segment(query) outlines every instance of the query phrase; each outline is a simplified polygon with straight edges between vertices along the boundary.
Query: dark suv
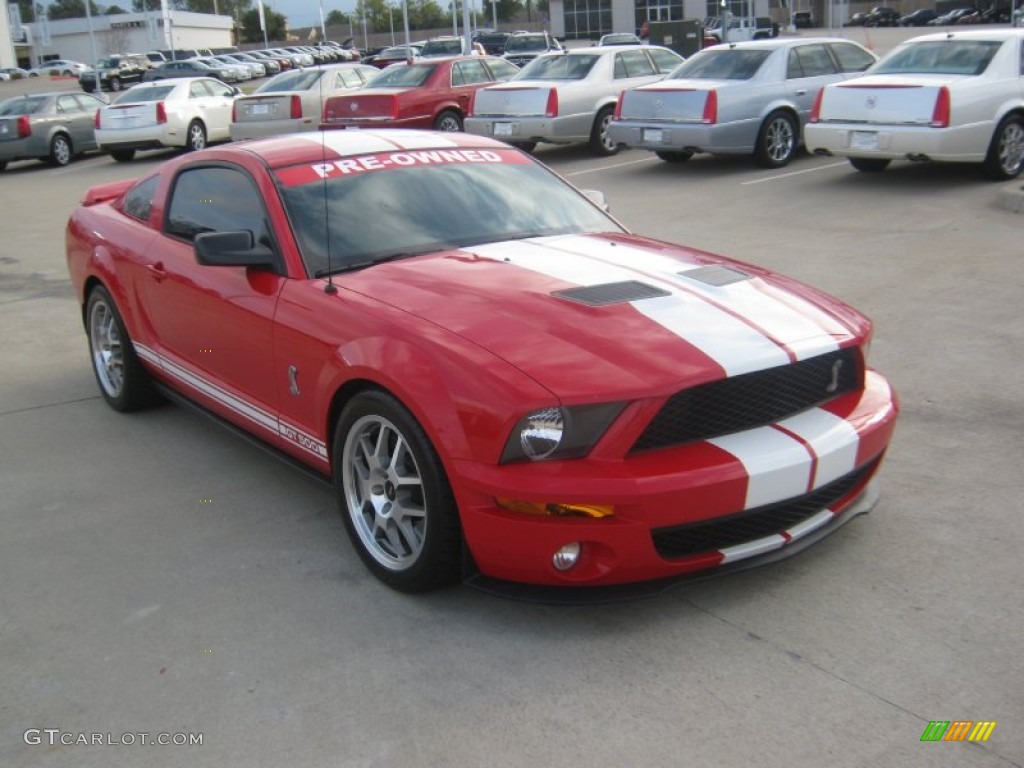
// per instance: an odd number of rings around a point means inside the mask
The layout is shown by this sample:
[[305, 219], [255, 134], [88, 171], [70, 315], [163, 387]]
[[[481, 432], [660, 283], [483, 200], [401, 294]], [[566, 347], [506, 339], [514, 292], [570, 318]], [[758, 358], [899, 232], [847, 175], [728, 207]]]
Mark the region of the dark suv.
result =
[[792, 14], [792, 23], [795, 28], [800, 29], [806, 29], [816, 27], [811, 11], [799, 11]]
[[557, 40], [546, 33], [519, 33], [511, 35], [506, 43], [504, 58], [511, 63], [521, 68], [543, 53], [563, 50]]
[[500, 56], [504, 54], [506, 44], [511, 34], [506, 32], [495, 32], [477, 35], [473, 40], [474, 43], [481, 43], [487, 54]]
[[134, 54], [119, 54], [106, 57], [98, 61], [95, 68], [83, 71], [79, 77], [80, 88], [89, 93], [99, 90], [120, 91], [124, 86], [140, 82], [152, 64], [146, 56]]

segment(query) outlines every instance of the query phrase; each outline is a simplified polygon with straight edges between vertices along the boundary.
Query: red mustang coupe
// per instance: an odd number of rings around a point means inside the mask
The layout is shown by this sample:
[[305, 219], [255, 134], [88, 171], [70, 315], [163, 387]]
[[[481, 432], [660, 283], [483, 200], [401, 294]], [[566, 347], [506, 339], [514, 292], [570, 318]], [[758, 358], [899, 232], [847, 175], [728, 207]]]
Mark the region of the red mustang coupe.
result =
[[447, 131], [462, 131], [464, 118], [468, 112], [473, 94], [482, 87], [511, 79], [519, 69], [502, 58], [482, 56], [464, 56], [460, 57], [419, 60], [411, 64], [393, 64], [359, 90], [348, 95], [328, 98], [324, 106], [322, 128], [356, 127], [417, 128]]
[[162, 394], [185, 400], [332, 480], [351, 539], [371, 572], [396, 589], [422, 592], [460, 579], [506, 594], [513, 583], [556, 600], [606, 596], [712, 569], [755, 565], [794, 553], [871, 508], [877, 497], [875, 476], [892, 433], [898, 408], [888, 381], [866, 364], [871, 323], [838, 300], [762, 268], [631, 234], [589, 199], [534, 159], [495, 140], [461, 134], [362, 130], [301, 134], [229, 145], [175, 158], [141, 179], [91, 188], [67, 228], [68, 267], [83, 313], [93, 367], [103, 398], [119, 412], [140, 409]]

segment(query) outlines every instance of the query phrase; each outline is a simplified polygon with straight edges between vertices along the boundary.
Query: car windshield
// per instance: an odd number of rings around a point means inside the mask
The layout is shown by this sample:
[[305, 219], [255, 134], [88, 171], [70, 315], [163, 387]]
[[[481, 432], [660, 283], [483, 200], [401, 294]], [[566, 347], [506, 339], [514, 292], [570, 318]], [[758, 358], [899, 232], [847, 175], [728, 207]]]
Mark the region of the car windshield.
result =
[[132, 88], [124, 92], [116, 99], [115, 104], [126, 104], [159, 101], [164, 99], [173, 91], [176, 86], [172, 84], [152, 87], [144, 87]]
[[984, 72], [1002, 43], [998, 41], [958, 40], [957, 39], [911, 43], [898, 49], [871, 70], [871, 74], [934, 74], [957, 75], [979, 75]]
[[707, 50], [699, 53], [687, 60], [669, 75], [669, 79], [747, 80], [753, 77], [763, 63], [771, 55], [771, 50], [757, 50], [724, 49], [720, 50]]
[[462, 51], [462, 40], [436, 40], [434, 41], [428, 41], [422, 49], [422, 56], [451, 55], [460, 55]]
[[344, 159], [331, 164], [299, 165], [274, 172], [310, 275], [325, 275], [328, 269], [328, 242], [330, 250], [330, 270], [338, 272], [423, 253], [464, 248], [501, 241], [567, 233], [621, 232], [621, 227], [546, 168], [517, 150], [447, 150], [393, 152]]
[[510, 38], [506, 45], [506, 53], [511, 53], [537, 51], [543, 51], [548, 49], [547, 38], [542, 35], [538, 36], [518, 36]]
[[266, 93], [309, 90], [322, 77], [322, 70], [316, 69], [294, 71], [282, 74], [263, 84], [256, 89], [255, 93]]
[[427, 64], [414, 64], [410, 66], [394, 66], [384, 70], [367, 84], [365, 88], [388, 87], [418, 87], [423, 85], [435, 70], [437, 65]]
[[600, 56], [596, 54], [580, 54], [578, 55], [560, 55], [540, 57], [531, 62], [518, 73], [515, 79], [548, 80], [581, 80], [587, 76]]
[[100, 59], [97, 63], [97, 68], [118, 68], [120, 64], [120, 59], [111, 57], [112, 58], [108, 58]]
[[42, 108], [46, 100], [46, 96], [25, 96], [23, 97], [17, 97], [0, 103], [0, 116], [26, 115], [35, 113]]

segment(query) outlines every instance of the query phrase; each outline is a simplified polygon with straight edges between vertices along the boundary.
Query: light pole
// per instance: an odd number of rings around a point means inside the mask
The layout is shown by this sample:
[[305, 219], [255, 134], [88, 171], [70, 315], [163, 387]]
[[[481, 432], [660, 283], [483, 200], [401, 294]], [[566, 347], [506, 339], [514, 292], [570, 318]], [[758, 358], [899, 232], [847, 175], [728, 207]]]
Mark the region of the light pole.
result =
[[391, 45], [395, 46], [396, 42], [395, 37], [394, 23], [393, 16], [393, 5], [389, 0], [388, 4], [389, 18], [391, 37]]

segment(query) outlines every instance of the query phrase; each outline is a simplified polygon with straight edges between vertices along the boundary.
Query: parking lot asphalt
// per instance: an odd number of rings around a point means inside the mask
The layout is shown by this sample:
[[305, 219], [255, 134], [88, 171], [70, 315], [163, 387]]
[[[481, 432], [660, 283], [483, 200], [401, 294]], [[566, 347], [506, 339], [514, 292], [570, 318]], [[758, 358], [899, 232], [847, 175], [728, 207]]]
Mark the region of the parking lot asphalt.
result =
[[[87, 186], [148, 173], [168, 152], [143, 153], [129, 165], [96, 154], [60, 170], [19, 162], [0, 175], [0, 323], [7, 343], [0, 378], [0, 639], [0, 766], [211, 766], [786, 766], [999, 767], [1024, 765], [1021, 470], [1024, 436], [1021, 217], [996, 204], [1003, 185], [984, 181], [976, 168], [896, 163], [883, 174], [857, 174], [842, 160], [802, 156], [780, 172], [757, 169], [749, 160], [697, 157], [685, 165], [665, 164], [639, 151], [598, 160], [574, 148], [540, 148], [538, 156], [580, 187], [603, 190], [616, 217], [634, 231], [719, 252], [784, 272], [839, 296], [876, 320], [870, 362], [888, 375], [902, 398], [903, 413], [881, 475], [882, 499], [875, 510], [794, 559], [762, 569], [683, 586], [653, 600], [600, 607], [553, 607], [504, 601], [460, 587], [421, 597], [398, 595], [371, 578], [351, 548], [329, 491], [175, 405], [128, 417], [112, 412], [98, 396], [64, 263], [62, 226]], [[986, 743], [922, 743], [922, 733], [931, 720], [997, 721]], [[202, 745], [60, 744], [61, 736], [142, 734], [201, 734]]]

